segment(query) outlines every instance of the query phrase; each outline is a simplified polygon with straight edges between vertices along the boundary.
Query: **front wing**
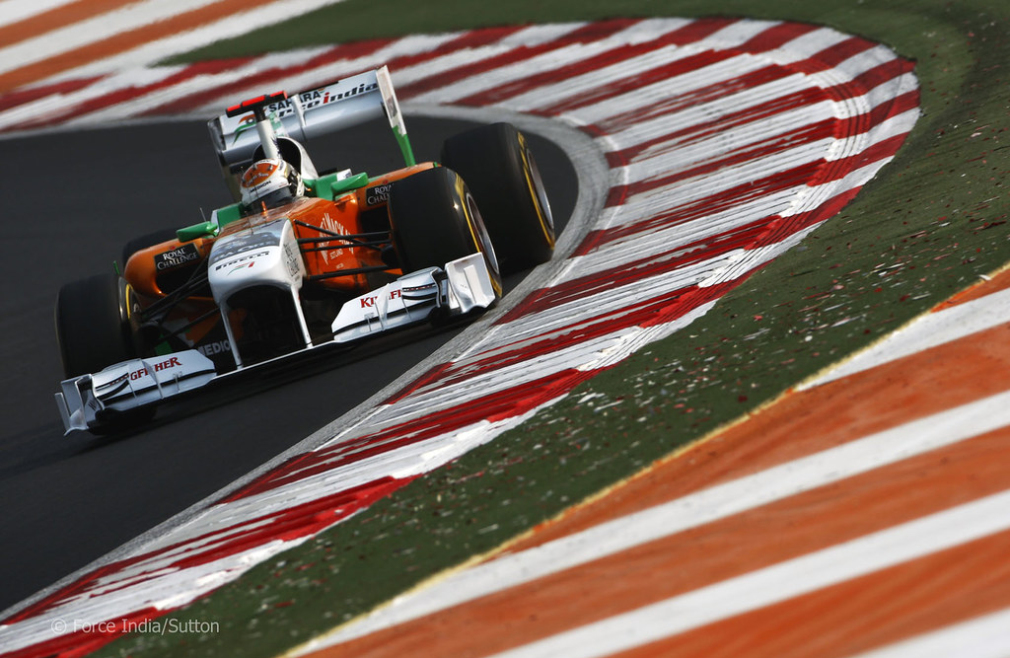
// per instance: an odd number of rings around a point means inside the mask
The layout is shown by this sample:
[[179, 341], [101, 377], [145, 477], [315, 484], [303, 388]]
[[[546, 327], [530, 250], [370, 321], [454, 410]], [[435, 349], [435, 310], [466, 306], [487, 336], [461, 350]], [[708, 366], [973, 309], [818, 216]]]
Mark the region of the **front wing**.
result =
[[481, 254], [477, 253], [448, 263], [442, 268], [429, 268], [406, 275], [389, 284], [346, 302], [332, 323], [333, 339], [268, 361], [219, 375], [212, 361], [195, 349], [152, 358], [140, 358], [116, 364], [96, 373], [64, 380], [55, 396], [66, 433], [76, 430], [96, 430], [129, 412], [154, 406], [170, 398], [199, 389], [213, 382], [253, 368], [261, 368], [296, 355], [337, 344], [348, 344], [394, 330], [428, 321], [436, 312], [445, 317], [459, 316], [492, 306], [497, 299], [490, 275]]

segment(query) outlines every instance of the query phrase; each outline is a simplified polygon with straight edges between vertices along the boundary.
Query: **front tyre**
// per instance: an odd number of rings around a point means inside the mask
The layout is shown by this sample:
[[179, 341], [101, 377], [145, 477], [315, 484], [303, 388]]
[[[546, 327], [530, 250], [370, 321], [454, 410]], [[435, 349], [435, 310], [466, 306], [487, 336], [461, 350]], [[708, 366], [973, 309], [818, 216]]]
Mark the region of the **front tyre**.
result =
[[442, 151], [442, 164], [460, 174], [472, 191], [480, 207], [491, 238], [497, 249], [506, 274], [549, 261], [552, 256], [555, 242], [555, 228], [550, 206], [538, 167], [524, 135], [509, 123], [496, 123], [471, 130], [445, 140]]
[[452, 170], [437, 167], [423, 171], [396, 182], [390, 190], [388, 209], [394, 244], [402, 270], [407, 273], [430, 267], [444, 267], [446, 263], [478, 252], [482, 254], [496, 294], [500, 297], [502, 293], [500, 270], [495, 249], [475, 200], [462, 178]]
[[139, 308], [133, 296], [132, 288], [120, 277], [110, 273], [95, 276], [64, 285], [58, 293], [55, 311], [55, 324], [65, 376], [69, 378], [98, 372], [111, 365], [134, 358], [137, 354], [132, 326], [133, 315]]

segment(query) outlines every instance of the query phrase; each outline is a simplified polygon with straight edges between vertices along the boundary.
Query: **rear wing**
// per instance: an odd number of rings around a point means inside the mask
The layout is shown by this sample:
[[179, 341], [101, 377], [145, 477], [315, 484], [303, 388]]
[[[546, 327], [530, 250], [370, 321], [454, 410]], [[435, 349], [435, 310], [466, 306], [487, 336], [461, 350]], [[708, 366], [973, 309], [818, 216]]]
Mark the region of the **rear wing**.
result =
[[[277, 95], [265, 96], [264, 100], [278, 99], [261, 105], [276, 135], [287, 136], [301, 143], [317, 136], [348, 128], [385, 115], [396, 138], [407, 166], [415, 164], [406, 129], [387, 67], [379, 68], [294, 94], [285, 99]], [[233, 173], [244, 169], [253, 159], [257, 147], [261, 145], [255, 113], [251, 110], [231, 117], [227, 113], [209, 121], [208, 127], [222, 166]], [[242, 103], [255, 105], [259, 99]]]

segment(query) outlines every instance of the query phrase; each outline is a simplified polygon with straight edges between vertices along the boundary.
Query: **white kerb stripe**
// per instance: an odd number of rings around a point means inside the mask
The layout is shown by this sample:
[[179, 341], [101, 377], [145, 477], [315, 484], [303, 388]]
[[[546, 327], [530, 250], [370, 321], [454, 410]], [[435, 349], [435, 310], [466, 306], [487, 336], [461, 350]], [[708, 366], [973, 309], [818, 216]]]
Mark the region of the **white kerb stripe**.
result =
[[511, 555], [507, 555], [463, 571], [393, 600], [393, 604], [308, 645], [306, 651], [333, 645], [359, 637], [614, 554], [627, 549], [715, 521], [979, 435], [1010, 424], [1010, 391], [949, 410], [686, 496]]
[[973, 658], [1010, 658], [1010, 608], [998, 612], [973, 619], [858, 655], [852, 658], [950, 658], [954, 656], [969, 656]]
[[496, 655], [500, 658], [556, 658], [596, 658], [631, 649], [725, 619], [806, 594], [1010, 529], [1010, 490], [982, 499], [731, 579], [563, 633]]

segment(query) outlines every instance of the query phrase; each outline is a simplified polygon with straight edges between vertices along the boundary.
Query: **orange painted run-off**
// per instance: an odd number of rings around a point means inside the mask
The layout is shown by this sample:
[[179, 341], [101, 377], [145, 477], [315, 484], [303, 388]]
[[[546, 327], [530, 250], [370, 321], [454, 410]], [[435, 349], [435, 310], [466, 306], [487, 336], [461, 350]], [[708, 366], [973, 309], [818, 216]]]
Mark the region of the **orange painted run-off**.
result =
[[971, 301], [976, 300], [991, 294], [1010, 288], [1010, 268], [1001, 271], [993, 276], [991, 280], [981, 282], [953, 296], [935, 308], [934, 312], [941, 311], [951, 307]]
[[[597, 621], [933, 513], [1010, 488], [1010, 427], [1000, 430], [652, 542], [386, 630], [316, 653], [317, 657], [355, 656], [372, 658], [411, 655], [451, 657], [489, 655]], [[875, 611], [873, 606], [842, 608], [834, 614], [839, 624], [884, 624], [876, 617], [897, 617], [909, 612], [910, 619], [888, 621], [907, 633], [932, 630], [936, 616], [924, 615], [919, 608], [940, 604], [950, 598], [964, 598], [957, 583], [943, 579], [940, 600], [929, 601], [910, 590], [908, 601], [892, 601]], [[1010, 587], [1002, 586], [999, 597], [958, 604], [963, 615], [979, 614], [1010, 604]], [[781, 632], [774, 627], [750, 630], [756, 634]], [[975, 586], [982, 577], [972, 573], [964, 582]], [[708, 656], [705, 651], [685, 655]]]
[[509, 547], [509, 552], [517, 552], [590, 527], [715, 485], [891, 428], [1010, 389], [1010, 327], [997, 327], [807, 390], [789, 394], [769, 408], [686, 451], [647, 470], [593, 503], [573, 509], [561, 518]]
[[[317, 652], [314, 656], [481, 656], [513, 648], [911, 520], [1009, 488], [1010, 428], [1004, 428], [573, 568]], [[510, 546], [508, 552], [518, 552], [684, 495], [1005, 391], [1010, 363], [1010, 328], [999, 326], [806, 391], [792, 393], [753, 417], [662, 463]], [[628, 652], [628, 656], [843, 656], [888, 644], [1010, 606], [1010, 533], [1005, 532], [707, 626]], [[1007, 287], [1004, 279], [973, 293], [977, 298]]]
[[8, 92], [18, 87], [36, 82], [57, 74], [106, 58], [124, 53], [150, 42], [195, 29], [261, 5], [269, 4], [275, 0], [222, 0], [213, 4], [123, 33], [108, 38], [11, 71], [0, 76], [0, 93]]
[[615, 655], [610, 658], [684, 658], [688, 657], [723, 658], [841, 658], [909, 639], [924, 632], [945, 627], [1005, 608], [1010, 599], [1010, 532], [1005, 531], [822, 590]]
[[14, 23], [0, 26], [0, 43], [4, 48], [96, 17], [135, 2], [135, 0], [76, 0], [78, 1], [57, 7]]

